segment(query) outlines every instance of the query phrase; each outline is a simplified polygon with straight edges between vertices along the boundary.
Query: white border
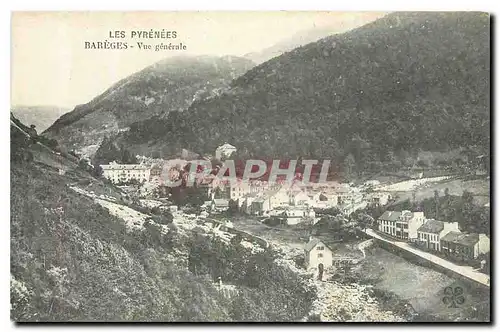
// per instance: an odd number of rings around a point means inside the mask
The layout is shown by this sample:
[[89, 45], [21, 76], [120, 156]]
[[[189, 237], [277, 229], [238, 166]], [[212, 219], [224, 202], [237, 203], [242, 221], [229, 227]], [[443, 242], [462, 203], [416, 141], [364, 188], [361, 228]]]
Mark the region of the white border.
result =
[[[57, 1], [51, 0], [39, 1], [33, 0], [29, 1], [25, 0], [12, 3], [4, 2], [0, 5], [2, 9], [0, 18], [3, 46], [1, 52], [3, 68], [1, 96], [1, 102], [6, 112], [10, 107], [10, 11], [43, 10], [47, 11], [54, 10], [62, 11], [71, 10], [114, 10], [118, 11], [149, 10], [292, 10], [370, 11], [484, 11], [498, 14], [499, 1], [483, 1], [479, 0], [469, 1], [460, 0], [441, 2], [430, 0], [421, 0], [414, 2], [390, 0], [376, 2], [367, 0], [349, 1], [329, 1], [309, 0], [305, 1], [285, 0], [280, 1], [258, 0], [253, 0], [245, 2], [231, 0], [203, 1], [185, 0], [165, 3], [158, 1], [143, 0], [139, 1], [122, 0], [111, 3], [106, 3], [102, 0], [72, 1]], [[0, 210], [3, 215], [0, 232], [2, 237], [0, 244], [3, 270], [1, 274], [0, 289], [1, 294], [0, 321], [2, 330], [16, 328], [10, 321], [10, 300], [9, 287], [10, 263], [9, 259], [10, 241], [9, 233], [10, 215], [10, 189], [9, 172], [8, 167], [1, 167], [2, 172], [1, 183], [1, 201], [2, 206]], [[10, 165], [9, 121], [6, 114], [0, 119], [2, 128], [0, 132], [4, 152], [0, 154], [0, 165]], [[473, 330], [479, 326], [464, 325], [460, 326], [426, 326], [418, 326], [427, 330], [467, 328]], [[407, 329], [411, 326], [389, 326], [381, 325], [382, 328], [394, 328]], [[132, 328], [132, 326], [112, 326], [121, 330]], [[338, 329], [342, 326], [322, 326], [328, 329]], [[76, 327], [68, 325], [57, 329], [65, 330]], [[500, 146], [496, 140], [495, 156], [500, 149]], [[495, 305], [495, 318], [498, 319], [498, 305]], [[496, 283], [499, 278], [495, 278], [495, 290], [500, 286]], [[499, 254], [498, 249], [495, 245], [496, 258]], [[54, 328], [47, 326], [37, 328], [48, 329]], [[254, 326], [254, 328], [268, 328], [264, 326]], [[498, 85], [495, 89], [495, 94], [498, 95]], [[199, 326], [205, 330], [209, 326]], [[238, 327], [243, 330], [251, 327]], [[498, 217], [491, 221], [497, 223]], [[160, 327], [172, 329], [172, 326]], [[495, 269], [497, 277], [500, 272]], [[305, 326], [308, 330], [313, 326]], [[360, 325], [353, 329], [361, 329]], [[142, 329], [146, 326], [136, 326]], [[218, 329], [223, 326], [213, 326]], [[236, 326], [227, 326], [234, 329]], [[378, 326], [365, 326], [371, 328]]]

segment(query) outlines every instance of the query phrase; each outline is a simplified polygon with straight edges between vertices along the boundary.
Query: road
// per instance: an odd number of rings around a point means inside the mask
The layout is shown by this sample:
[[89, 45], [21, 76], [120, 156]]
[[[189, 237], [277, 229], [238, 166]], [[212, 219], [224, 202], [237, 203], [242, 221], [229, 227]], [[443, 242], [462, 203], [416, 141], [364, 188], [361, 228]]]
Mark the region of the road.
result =
[[480, 272], [474, 271], [473, 267], [468, 266], [464, 266], [458, 265], [432, 254], [418, 249], [411, 246], [407, 242], [393, 241], [385, 238], [381, 236], [371, 229], [367, 228], [364, 232], [368, 235], [372, 237], [392, 244], [413, 254], [445, 268], [463, 276], [471, 280], [473, 280], [490, 288], [490, 276], [486, 274]]
[[235, 228], [231, 226], [226, 225], [224, 222], [208, 217], [207, 216], [206, 220], [218, 225], [223, 226], [226, 228], [229, 233], [233, 233], [235, 232], [249, 236], [249, 237], [257, 239], [265, 243], [265, 248], [269, 248], [269, 242], [261, 237], [249, 233], [240, 229]]

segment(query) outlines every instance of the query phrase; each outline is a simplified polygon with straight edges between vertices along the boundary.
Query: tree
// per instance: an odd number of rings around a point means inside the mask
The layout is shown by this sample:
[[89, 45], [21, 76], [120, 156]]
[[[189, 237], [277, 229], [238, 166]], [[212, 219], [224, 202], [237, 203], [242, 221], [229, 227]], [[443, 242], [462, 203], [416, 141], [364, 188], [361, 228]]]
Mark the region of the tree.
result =
[[238, 212], [238, 202], [236, 200], [230, 199], [228, 205], [229, 203], [228, 213], [233, 214]]
[[93, 170], [92, 175], [97, 178], [101, 177], [103, 174], [103, 170], [101, 166], [97, 164], [94, 164], [93, 166]]
[[373, 226], [374, 222], [375, 222], [374, 218], [367, 214], [362, 212], [357, 214], [354, 217], [355, 220], [360, 227], [365, 230], [367, 228]]
[[348, 154], [344, 160], [343, 167], [344, 173], [345, 173], [349, 176], [351, 176], [352, 175], [356, 165], [356, 162], [353, 155], [351, 154], [352, 153]]
[[137, 157], [132, 154], [123, 146], [121, 146], [120, 151], [120, 157], [121, 163], [126, 164], [137, 164], [138, 162]]
[[438, 190], [435, 190], [434, 193], [435, 212], [435, 219], [439, 219], [439, 203], [440, 205], [439, 198], [439, 194]]
[[231, 241], [230, 241], [233, 246], [239, 245], [243, 239], [241, 235], [239, 234], [238, 234], [232, 238]]
[[89, 167], [88, 160], [84, 158], [83, 158], [79, 160], [78, 164], [78, 168], [82, 170], [88, 171]]

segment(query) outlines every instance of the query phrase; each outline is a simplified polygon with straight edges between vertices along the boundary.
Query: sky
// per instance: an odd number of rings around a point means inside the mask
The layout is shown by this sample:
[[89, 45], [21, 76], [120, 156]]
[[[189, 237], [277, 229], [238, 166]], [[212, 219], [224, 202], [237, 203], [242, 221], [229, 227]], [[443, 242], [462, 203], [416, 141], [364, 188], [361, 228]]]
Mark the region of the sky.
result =
[[[331, 27], [333, 31], [346, 31], [365, 24], [384, 15], [380, 12], [275, 12], [13, 12], [11, 19], [11, 105], [50, 105], [72, 108], [77, 105], [87, 103], [119, 80], [165, 58], [176, 55], [228, 55], [241, 56], [264, 49], [289, 38], [300, 32], [317, 28]], [[124, 41], [131, 45], [141, 42], [153, 45], [152, 50], [140, 50], [137, 46], [126, 50], [106, 49], [85, 49], [85, 42], [107, 41]], [[152, 31], [176, 31], [177, 39], [131, 39], [131, 31]], [[177, 44], [182, 42], [188, 49], [183, 51], [154, 50], [154, 45], [163, 42]], [[110, 31], [125, 31], [126, 37], [122, 39], [110, 39]]]

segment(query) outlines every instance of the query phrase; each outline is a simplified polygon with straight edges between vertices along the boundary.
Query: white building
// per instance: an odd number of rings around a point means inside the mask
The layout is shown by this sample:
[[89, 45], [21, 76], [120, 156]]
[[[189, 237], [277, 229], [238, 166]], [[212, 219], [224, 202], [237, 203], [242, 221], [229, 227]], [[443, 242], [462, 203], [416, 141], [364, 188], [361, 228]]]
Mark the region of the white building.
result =
[[364, 201], [360, 201], [362, 202], [356, 202], [344, 204], [338, 208], [340, 209], [340, 210], [344, 215], [349, 216], [356, 211], [359, 210], [366, 208], [368, 204]]
[[477, 259], [480, 255], [485, 254], [490, 252], [490, 238], [484, 234], [470, 233], [463, 233], [451, 231], [442, 237], [441, 242], [441, 251], [448, 255], [455, 257], [455, 258], [468, 260], [473, 259]]
[[388, 204], [391, 197], [388, 193], [379, 192], [375, 192], [368, 195], [367, 194], [367, 198], [370, 204], [376, 206], [384, 206]]
[[250, 183], [247, 181], [243, 181], [239, 180], [238, 182], [232, 183], [229, 184], [230, 189], [230, 199], [237, 201], [244, 199], [242, 198], [244, 197], [252, 192]]
[[331, 267], [333, 264], [333, 251], [321, 240], [316, 238], [312, 238], [305, 246], [305, 264], [307, 269], [313, 268], [324, 269]]
[[252, 214], [252, 205], [253, 201], [257, 199], [258, 197], [259, 196], [255, 193], [252, 193], [245, 195], [243, 198], [238, 201], [238, 205], [241, 211], [247, 214]]
[[213, 199], [212, 202], [212, 211], [217, 212], [223, 212], [228, 210], [229, 208], [229, 200], [225, 199]]
[[298, 191], [300, 192], [293, 193], [291, 196], [290, 203], [293, 205], [299, 206], [308, 205], [312, 205], [312, 201], [311, 197], [309, 197], [305, 191]]
[[397, 211], [385, 211], [378, 219], [378, 230], [384, 233], [405, 240], [418, 238], [418, 228], [423, 225], [425, 221], [425, 217], [423, 212], [413, 212], [405, 210], [401, 212]]
[[455, 232], [460, 233], [458, 226], [458, 222], [449, 223], [432, 219], [428, 219], [423, 225], [419, 227], [417, 231], [418, 237], [419, 242], [427, 248], [433, 250], [437, 251], [441, 251], [441, 240], [447, 233], [451, 232]]
[[231, 144], [225, 143], [217, 148], [215, 152], [215, 155], [216, 159], [222, 160], [223, 158], [227, 158], [231, 156], [231, 154], [237, 151], [236, 147], [232, 146]]
[[311, 224], [313, 224], [316, 216], [315, 212], [312, 208], [300, 206], [301, 207], [290, 207], [285, 210], [285, 214], [286, 222], [289, 225], [297, 224], [303, 222], [307, 220], [309, 220]]
[[124, 183], [128, 182], [132, 180], [136, 180], [140, 182], [144, 182], [149, 180], [150, 176], [150, 168], [142, 164], [119, 164], [115, 162], [105, 165], [100, 165], [103, 171], [103, 176], [108, 179], [114, 183]]

